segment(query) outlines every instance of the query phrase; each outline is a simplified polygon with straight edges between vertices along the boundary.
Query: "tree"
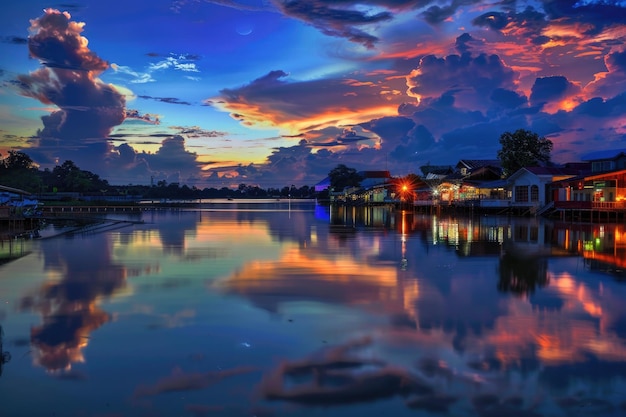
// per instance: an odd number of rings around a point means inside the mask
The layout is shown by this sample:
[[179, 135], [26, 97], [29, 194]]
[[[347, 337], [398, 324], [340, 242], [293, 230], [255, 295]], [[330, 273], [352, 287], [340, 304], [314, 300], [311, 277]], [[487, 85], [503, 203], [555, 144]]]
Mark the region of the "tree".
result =
[[360, 176], [354, 168], [349, 168], [343, 164], [339, 164], [329, 172], [330, 186], [338, 191], [342, 190], [346, 187], [354, 187], [359, 186], [363, 178]]
[[523, 129], [519, 129], [513, 133], [505, 132], [500, 137], [501, 148], [498, 152], [497, 156], [501, 163], [505, 177], [509, 176], [521, 168], [529, 166], [535, 166], [550, 163], [550, 154], [553, 148], [553, 143], [544, 137], [541, 137], [537, 134]]
[[37, 166], [28, 155], [22, 152], [10, 150], [5, 158], [0, 161], [0, 184], [20, 189], [34, 193], [40, 192], [42, 183]]
[[54, 168], [50, 176], [52, 183], [51, 185], [61, 191], [80, 192], [101, 192], [101, 190], [109, 188], [108, 181], [101, 179], [98, 175], [86, 170], [81, 170], [72, 160], [66, 160], [63, 164]]
[[9, 170], [32, 169], [38, 168], [33, 161], [28, 155], [22, 152], [10, 150], [7, 157], [2, 161], [5, 168]]

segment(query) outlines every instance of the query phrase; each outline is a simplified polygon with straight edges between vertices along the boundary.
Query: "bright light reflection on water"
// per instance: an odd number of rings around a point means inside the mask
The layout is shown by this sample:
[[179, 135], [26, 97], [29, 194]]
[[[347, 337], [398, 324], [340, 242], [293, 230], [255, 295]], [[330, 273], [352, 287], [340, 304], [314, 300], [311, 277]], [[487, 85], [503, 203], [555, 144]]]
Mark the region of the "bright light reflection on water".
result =
[[42, 232], [45, 239], [3, 243], [0, 270], [0, 324], [4, 332], [0, 352], [0, 416], [332, 416], [427, 415], [482, 416], [618, 416], [626, 414], [626, 273], [626, 231], [624, 225], [563, 224], [535, 219], [492, 217], [438, 217], [377, 208], [330, 209], [313, 205], [282, 201], [259, 204], [207, 204], [196, 210], [146, 211], [132, 222], [65, 233]]

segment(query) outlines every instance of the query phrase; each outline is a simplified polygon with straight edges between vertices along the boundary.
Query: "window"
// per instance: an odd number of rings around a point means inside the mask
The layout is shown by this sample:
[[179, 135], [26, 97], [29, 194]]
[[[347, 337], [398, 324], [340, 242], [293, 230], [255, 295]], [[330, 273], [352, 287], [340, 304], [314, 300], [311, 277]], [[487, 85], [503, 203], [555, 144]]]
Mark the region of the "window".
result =
[[515, 189], [515, 202], [528, 202], [528, 186], [516, 186]]
[[614, 161], [603, 161], [603, 165], [602, 167], [603, 171], [608, 171], [613, 170], [615, 166]]
[[532, 185], [531, 188], [530, 196], [531, 202], [538, 202], [539, 200], [539, 187], [536, 185]]

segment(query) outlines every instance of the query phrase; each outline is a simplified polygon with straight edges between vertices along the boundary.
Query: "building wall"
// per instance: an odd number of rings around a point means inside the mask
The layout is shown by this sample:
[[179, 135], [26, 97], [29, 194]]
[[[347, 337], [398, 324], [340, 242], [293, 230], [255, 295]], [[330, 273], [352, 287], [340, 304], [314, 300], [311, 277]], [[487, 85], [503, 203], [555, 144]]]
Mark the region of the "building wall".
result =
[[517, 206], [540, 207], [546, 204], [546, 184], [551, 182], [552, 178], [548, 177], [538, 176], [528, 171], [524, 170], [519, 176], [514, 179], [511, 185], [512, 195], [511, 199], [512, 205]]

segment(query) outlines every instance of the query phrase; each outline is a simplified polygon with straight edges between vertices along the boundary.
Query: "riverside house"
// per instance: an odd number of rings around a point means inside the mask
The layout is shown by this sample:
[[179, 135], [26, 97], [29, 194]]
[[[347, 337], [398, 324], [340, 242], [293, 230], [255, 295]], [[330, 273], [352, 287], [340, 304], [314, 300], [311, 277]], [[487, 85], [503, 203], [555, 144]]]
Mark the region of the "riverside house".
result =
[[[605, 219], [626, 217], [626, 149], [593, 154], [583, 162], [571, 162], [558, 167], [524, 167], [505, 179], [501, 178], [502, 170], [498, 160], [460, 160], [455, 167], [421, 167], [423, 173], [422, 182], [409, 191], [415, 207], [441, 207], [468, 208], [502, 214], [509, 213], [538, 216], [558, 215], [562, 218], [571, 217], [599, 220], [602, 213]], [[396, 203], [407, 200], [399, 198], [402, 191], [398, 189], [399, 183], [393, 180], [388, 171], [362, 171], [361, 175], [367, 178], [360, 186], [334, 193], [334, 201], [340, 204], [369, 204]]]

